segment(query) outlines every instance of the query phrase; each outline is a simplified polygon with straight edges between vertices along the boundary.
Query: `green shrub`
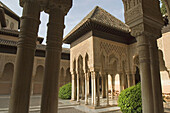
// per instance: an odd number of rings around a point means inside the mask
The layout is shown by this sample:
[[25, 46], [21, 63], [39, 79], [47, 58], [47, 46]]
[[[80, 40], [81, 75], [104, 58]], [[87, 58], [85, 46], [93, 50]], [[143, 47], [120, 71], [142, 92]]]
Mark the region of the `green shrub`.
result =
[[67, 83], [69, 84], [66, 84], [61, 87], [60, 86], [59, 93], [59, 98], [64, 99], [71, 99], [71, 93], [72, 87], [71, 83]]
[[123, 113], [142, 113], [142, 106], [141, 91], [141, 85], [139, 82], [137, 85], [133, 86], [122, 91], [119, 96], [118, 101], [118, 105]]

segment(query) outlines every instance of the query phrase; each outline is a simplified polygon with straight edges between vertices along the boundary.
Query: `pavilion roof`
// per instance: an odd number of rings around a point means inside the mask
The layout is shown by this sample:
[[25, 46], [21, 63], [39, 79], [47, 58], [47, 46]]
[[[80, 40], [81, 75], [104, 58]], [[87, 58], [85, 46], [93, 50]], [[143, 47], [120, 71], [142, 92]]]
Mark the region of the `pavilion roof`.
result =
[[69, 44], [76, 40], [81, 36], [90, 31], [96, 29], [100, 31], [106, 32], [108, 33], [115, 34], [115, 31], [122, 32], [118, 34], [123, 34], [121, 33], [128, 35], [130, 34], [130, 30], [128, 26], [129, 25], [127, 25], [109, 13], [103, 9], [98, 6], [96, 6], [82, 21], [73, 28], [63, 40], [64, 43], [68, 43]]

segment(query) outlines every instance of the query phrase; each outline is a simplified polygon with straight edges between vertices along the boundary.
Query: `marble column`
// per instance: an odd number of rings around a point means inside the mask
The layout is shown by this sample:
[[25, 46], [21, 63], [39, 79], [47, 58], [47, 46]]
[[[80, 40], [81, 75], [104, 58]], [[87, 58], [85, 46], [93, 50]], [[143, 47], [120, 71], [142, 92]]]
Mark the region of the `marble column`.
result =
[[88, 73], [85, 73], [85, 105], [89, 104], [88, 103], [88, 81], [87, 83], [88, 79], [87, 81], [88, 75]]
[[114, 99], [115, 86], [115, 74], [114, 74], [112, 75], [111, 76], [111, 86], [112, 84], [111, 93], [111, 99]]
[[81, 99], [84, 100], [85, 98], [85, 77], [83, 73], [82, 72], [81, 79], [81, 90], [82, 94]]
[[98, 72], [96, 72], [96, 77], [97, 85], [96, 83], [97, 91], [97, 106], [100, 106], [100, 83], [99, 82], [100, 76]]
[[154, 108], [154, 113], [164, 113], [163, 103], [162, 94], [162, 89], [161, 85], [160, 72], [159, 63], [158, 50], [157, 43], [156, 39], [150, 39], [150, 52], [151, 66], [151, 70], [152, 84], [153, 92]]
[[106, 100], [108, 106], [109, 104], [109, 98], [108, 85], [108, 74], [105, 75], [106, 79], [105, 82], [106, 80], [106, 96], [107, 102]]
[[132, 85], [135, 85], [136, 84], [135, 79], [135, 74], [132, 74]]
[[10, 98], [9, 113], [28, 113], [29, 111], [29, 105], [31, 84], [33, 67], [34, 58], [36, 46], [37, 36], [39, 26], [40, 22], [39, 18], [40, 16], [40, 7], [36, 0], [32, 1], [25, 1], [23, 5], [23, 13], [21, 19], [21, 23], [20, 30], [19, 39], [17, 47], [17, 53], [15, 65], [13, 81], [11, 96]]
[[41, 113], [57, 113], [58, 111], [58, 88], [59, 90], [58, 83], [59, 77], [60, 63], [62, 48], [63, 31], [64, 27], [64, 14], [63, 10], [57, 7], [55, 8], [50, 8], [49, 11], [49, 19], [47, 35], [46, 55], [45, 64], [45, 71], [44, 75], [43, 88], [41, 106]]
[[80, 96], [79, 98], [80, 90], [80, 80], [79, 82], [80, 78], [80, 76], [77, 72], [77, 102], [80, 102]]
[[123, 77], [123, 73], [119, 73], [120, 86], [120, 92], [124, 90], [124, 84], [123, 79], [124, 81]]
[[74, 72], [72, 72], [72, 96], [71, 100], [75, 101], [76, 99], [76, 73]]
[[132, 86], [132, 74], [127, 73], [126, 75], [127, 75], [128, 88]]
[[105, 80], [105, 76], [106, 75], [102, 74], [102, 98], [106, 98], [106, 85], [105, 82], [106, 84]]
[[124, 83], [124, 89], [128, 88], [128, 85], [127, 76], [124, 72], [123, 74], [123, 77], [124, 81], [123, 79]]
[[150, 59], [149, 46], [149, 42], [148, 38], [150, 38], [145, 34], [140, 34], [140, 35], [136, 37], [137, 41], [137, 50], [139, 54], [140, 73], [141, 77], [141, 82], [142, 98], [142, 107], [143, 113], [154, 113], [154, 108], [153, 104], [154, 106], [153, 99], [153, 93], [151, 89], [152, 89], [151, 71], [150, 64]]
[[94, 75], [92, 71], [91, 74], [91, 105], [94, 105]]
[[97, 86], [96, 88], [97, 83], [96, 79], [97, 77], [96, 76], [96, 72], [92, 72], [93, 76], [93, 83], [94, 93], [93, 91], [94, 95], [94, 98], [93, 96], [94, 100], [94, 106], [97, 106], [97, 99], [96, 101], [97, 93]]
[[88, 98], [90, 94], [90, 89], [89, 87], [90, 83], [89, 85], [90, 81], [89, 82], [90, 78], [90, 72], [88, 72], [87, 75], [87, 92]]

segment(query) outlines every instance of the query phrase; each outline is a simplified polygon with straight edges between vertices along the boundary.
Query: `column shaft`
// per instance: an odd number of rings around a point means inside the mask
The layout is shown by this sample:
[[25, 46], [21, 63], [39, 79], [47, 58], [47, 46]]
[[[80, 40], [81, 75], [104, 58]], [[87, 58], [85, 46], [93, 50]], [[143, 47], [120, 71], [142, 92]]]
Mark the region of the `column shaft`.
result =
[[131, 87], [132, 85], [132, 75], [131, 74], [127, 74], [128, 87]]
[[108, 74], [105, 75], [106, 79], [105, 82], [106, 80], [106, 93], [107, 105], [109, 105], [109, 96], [108, 92], [109, 94], [108, 89]]
[[76, 74], [72, 74], [72, 99], [70, 100], [74, 100], [72, 101], [76, 100]]
[[133, 85], [137, 84], [135, 82], [135, 74], [132, 74], [132, 85]]
[[80, 90], [80, 86], [79, 77], [80, 79], [78, 72], [77, 74], [77, 102], [80, 102], [80, 96], [79, 98]]
[[111, 75], [111, 82], [112, 86], [111, 91], [111, 99], [115, 98], [114, 97], [115, 85], [115, 75]]
[[13, 81], [11, 96], [10, 101], [9, 109], [9, 113], [28, 113], [29, 111], [29, 105], [31, 84], [33, 67], [34, 58], [36, 45], [37, 37], [38, 30], [40, 22], [39, 18], [40, 16], [40, 7], [36, 1], [37, 0], [33, 1], [25, 1], [23, 8], [23, 13], [21, 18], [21, 22], [19, 38], [17, 49], [17, 53], [15, 65]]
[[106, 98], [106, 85], [105, 82], [106, 84], [105, 79], [105, 75], [102, 75], [102, 98]]
[[90, 73], [88, 71], [87, 76], [87, 94], [89, 98], [90, 92], [89, 83]]
[[159, 61], [158, 52], [157, 42], [156, 39], [152, 39], [154, 40], [150, 40], [150, 51], [151, 67], [151, 71], [152, 83], [153, 93], [154, 105], [154, 109], [155, 113], [164, 113], [163, 105], [162, 92], [161, 84], [160, 75]]
[[96, 85], [97, 85], [96, 81], [97, 83], [96, 78], [96, 74], [97, 73], [93, 72], [93, 81], [94, 85], [93, 83], [94, 91], [94, 98], [93, 96], [94, 100], [94, 106], [97, 106], [97, 99], [96, 101], [97, 94], [97, 90]]
[[119, 73], [120, 86], [120, 93], [123, 89], [124, 91], [124, 83], [123, 85], [124, 81], [123, 83], [124, 78], [123, 80], [123, 74], [121, 73]]
[[63, 31], [64, 27], [64, 12], [59, 8], [53, 8], [55, 9], [50, 9], [49, 15], [49, 19], [47, 35], [47, 41], [46, 52], [45, 67], [45, 71], [43, 84], [43, 88], [41, 106], [41, 113], [56, 113], [58, 112], [57, 107], [58, 109], [58, 85], [60, 65], [61, 54], [62, 48]]
[[97, 90], [97, 106], [100, 106], [100, 85], [99, 81], [100, 77], [99, 73], [96, 73], [97, 75], [96, 74], [97, 78], [97, 86], [96, 84]]
[[86, 72], [85, 74], [85, 105], [89, 104], [88, 103], [88, 85], [87, 78], [88, 74]]
[[91, 73], [91, 105], [94, 105], [94, 81], [93, 78], [94, 80], [92, 72]]
[[150, 64], [149, 46], [148, 36], [147, 38], [146, 35], [141, 35], [136, 38], [137, 40], [137, 48], [139, 55], [140, 71], [141, 79], [141, 83], [142, 97], [142, 101], [143, 113], [154, 113], [153, 100], [153, 93], [151, 89], [152, 89], [151, 71]]
[[85, 98], [85, 81], [84, 74], [81, 79], [81, 85], [82, 89], [81, 87], [82, 91], [82, 95], [81, 99], [84, 100]]

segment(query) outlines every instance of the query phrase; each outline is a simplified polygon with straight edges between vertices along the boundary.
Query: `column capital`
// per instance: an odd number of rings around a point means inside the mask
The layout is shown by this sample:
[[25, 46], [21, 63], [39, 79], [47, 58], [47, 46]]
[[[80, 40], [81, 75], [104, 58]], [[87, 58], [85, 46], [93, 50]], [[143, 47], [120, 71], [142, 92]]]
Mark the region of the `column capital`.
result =
[[72, 6], [72, 0], [51, 0], [48, 2], [48, 6], [46, 6], [45, 11], [45, 12], [49, 13], [51, 9], [52, 10], [58, 8], [59, 8], [63, 11], [66, 16], [68, 12]]

